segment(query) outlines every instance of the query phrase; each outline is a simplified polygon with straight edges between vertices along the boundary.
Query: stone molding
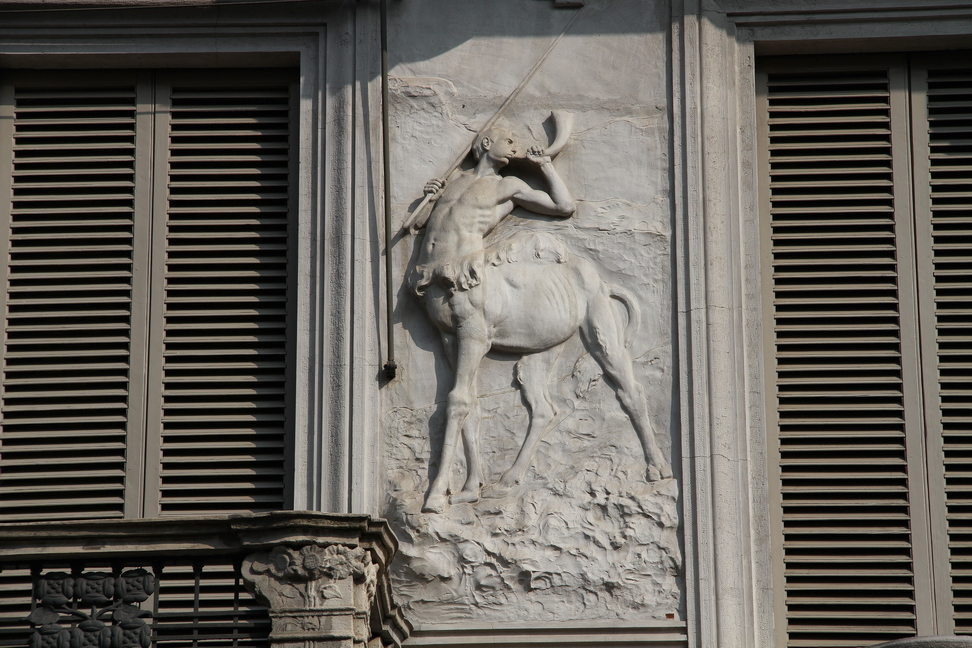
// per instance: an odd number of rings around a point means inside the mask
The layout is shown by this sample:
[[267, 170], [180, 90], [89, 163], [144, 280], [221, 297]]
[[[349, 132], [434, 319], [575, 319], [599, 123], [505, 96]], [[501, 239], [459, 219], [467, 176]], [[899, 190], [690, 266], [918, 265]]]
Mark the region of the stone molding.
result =
[[268, 513], [195, 517], [171, 517], [116, 520], [7, 523], [0, 525], [0, 562], [12, 558], [42, 559], [49, 556], [61, 556], [69, 553], [126, 556], [143, 552], [162, 554], [202, 554], [214, 551], [271, 549], [282, 543], [305, 544], [343, 544], [363, 547], [377, 553], [379, 565], [385, 566], [397, 550], [397, 540], [385, 521], [358, 514], [321, 513], [306, 511], [279, 511]]
[[407, 648], [464, 648], [468, 646], [487, 645], [493, 648], [520, 648], [539, 645], [554, 645], [560, 648], [628, 648], [636, 647], [665, 648], [684, 648], [687, 640], [685, 621], [660, 620], [633, 623], [585, 621], [542, 623], [477, 624], [473, 623], [453, 624], [417, 624], [407, 643]]

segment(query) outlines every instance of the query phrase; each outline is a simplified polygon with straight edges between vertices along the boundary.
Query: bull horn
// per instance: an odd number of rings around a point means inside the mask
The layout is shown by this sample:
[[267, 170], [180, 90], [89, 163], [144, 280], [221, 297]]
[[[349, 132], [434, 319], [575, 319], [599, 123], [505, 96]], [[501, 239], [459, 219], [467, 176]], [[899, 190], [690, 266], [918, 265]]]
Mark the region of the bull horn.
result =
[[553, 141], [545, 150], [545, 154], [553, 158], [559, 154], [566, 144], [572, 133], [573, 121], [573, 114], [564, 110], [555, 110], [550, 114], [554, 122], [555, 132], [555, 137]]

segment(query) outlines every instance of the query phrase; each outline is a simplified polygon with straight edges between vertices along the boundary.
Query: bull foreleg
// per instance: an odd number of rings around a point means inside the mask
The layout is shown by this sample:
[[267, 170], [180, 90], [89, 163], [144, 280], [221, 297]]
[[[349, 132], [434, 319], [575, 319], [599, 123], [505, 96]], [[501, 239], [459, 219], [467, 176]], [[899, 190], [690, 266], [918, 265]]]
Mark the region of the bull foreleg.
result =
[[457, 497], [457, 501], [476, 501], [481, 484], [481, 470], [479, 464], [477, 430], [470, 427], [478, 428], [478, 413], [477, 373], [482, 360], [489, 348], [484, 335], [464, 336], [460, 329], [456, 345], [456, 373], [455, 384], [448, 397], [445, 433], [438, 473], [429, 491], [422, 512], [442, 512], [448, 503], [449, 483], [460, 433], [464, 431], [467, 460], [467, 478], [461, 494]]

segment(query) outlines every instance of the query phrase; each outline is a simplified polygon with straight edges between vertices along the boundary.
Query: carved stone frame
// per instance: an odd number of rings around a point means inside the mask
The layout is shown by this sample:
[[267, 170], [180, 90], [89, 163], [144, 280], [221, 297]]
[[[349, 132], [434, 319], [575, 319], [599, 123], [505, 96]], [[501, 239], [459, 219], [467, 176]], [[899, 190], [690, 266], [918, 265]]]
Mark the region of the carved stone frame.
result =
[[673, 128], [680, 383], [682, 421], [687, 600], [689, 645], [708, 648], [771, 647], [782, 645], [782, 629], [775, 624], [773, 560], [770, 549], [767, 437], [762, 345], [763, 307], [760, 289], [755, 108], [755, 55], [763, 54], [922, 50], [961, 47], [972, 33], [972, 4], [963, 0], [942, 0], [932, 8], [918, 0], [830, 0], [781, 3], [770, 0], [673, 0], [672, 17]]

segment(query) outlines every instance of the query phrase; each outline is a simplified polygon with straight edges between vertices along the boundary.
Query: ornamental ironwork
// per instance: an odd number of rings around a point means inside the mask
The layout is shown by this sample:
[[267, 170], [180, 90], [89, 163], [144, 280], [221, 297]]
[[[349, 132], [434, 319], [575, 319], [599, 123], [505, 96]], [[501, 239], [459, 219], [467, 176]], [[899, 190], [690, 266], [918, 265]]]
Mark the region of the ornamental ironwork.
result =
[[36, 606], [27, 619], [35, 626], [29, 643], [30, 648], [151, 648], [151, 611], [141, 609], [139, 604], [147, 600], [156, 590], [155, 575], [141, 568], [123, 572], [118, 576], [105, 572], [86, 572], [75, 576], [65, 572], [52, 572], [41, 575], [35, 580], [33, 595]]

